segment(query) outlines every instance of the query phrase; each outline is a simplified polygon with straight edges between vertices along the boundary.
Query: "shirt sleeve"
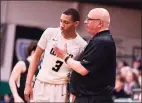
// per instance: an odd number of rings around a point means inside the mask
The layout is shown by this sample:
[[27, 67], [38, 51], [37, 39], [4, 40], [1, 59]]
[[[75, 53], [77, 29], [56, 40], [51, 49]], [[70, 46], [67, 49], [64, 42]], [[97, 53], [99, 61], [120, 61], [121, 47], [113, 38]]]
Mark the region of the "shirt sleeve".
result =
[[106, 59], [106, 55], [107, 49], [103, 43], [97, 42], [99, 43], [91, 44], [90, 47], [84, 52], [86, 52], [83, 58], [84, 59], [80, 59], [82, 60], [80, 61], [82, 65], [83, 66], [90, 72], [96, 71], [98, 69], [102, 66], [103, 66], [103, 62], [104, 63]]
[[48, 40], [50, 40], [50, 39], [53, 34], [51, 31], [54, 31], [50, 28], [47, 28], [43, 33], [41, 37], [38, 42], [38, 46], [44, 50], [45, 50]]
[[81, 44], [83, 44], [80, 48], [79, 52], [80, 51], [79, 53], [81, 54], [84, 50], [87, 44], [87, 42], [85, 41]]
[[87, 42], [85, 41], [81, 44], [84, 44], [80, 46], [78, 54], [75, 59], [76, 60], [78, 60], [81, 55], [83, 52], [87, 44]]

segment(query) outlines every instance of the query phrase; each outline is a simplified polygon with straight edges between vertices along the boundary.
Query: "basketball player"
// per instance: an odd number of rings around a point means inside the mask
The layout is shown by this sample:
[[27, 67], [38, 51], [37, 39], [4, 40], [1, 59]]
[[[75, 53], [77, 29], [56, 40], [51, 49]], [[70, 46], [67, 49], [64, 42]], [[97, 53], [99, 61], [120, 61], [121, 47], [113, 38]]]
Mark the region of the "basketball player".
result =
[[28, 56], [26, 60], [24, 61], [19, 61], [14, 67], [10, 77], [9, 83], [11, 91], [12, 91], [13, 97], [11, 100], [11, 102], [26, 102], [26, 100], [24, 98], [24, 90], [25, 86], [26, 78], [28, 71], [29, 65], [32, 60], [32, 58], [34, 54], [35, 50], [37, 46], [37, 43], [35, 42], [31, 42], [27, 49], [27, 52]]
[[[68, 46], [67, 51], [71, 58], [75, 58], [79, 56], [79, 55], [87, 44], [85, 40], [84, 41], [76, 31], [76, 27], [78, 26], [80, 19], [79, 13], [76, 9], [70, 8], [62, 13], [61, 15], [60, 22], [60, 28], [47, 28], [42, 35], [38, 43], [38, 44], [33, 60], [29, 68], [24, 94], [25, 92], [25, 99], [29, 101], [31, 97], [33, 103], [34, 102], [67, 102], [67, 94], [68, 96], [67, 88], [67, 84], [69, 79], [68, 76], [72, 69], [68, 67], [64, 61], [64, 59], [61, 59], [57, 57], [53, 49], [55, 45], [62, 49], [63, 49], [67, 46]], [[33, 91], [32, 90], [32, 86], [31, 86], [33, 75], [36, 70], [37, 65], [39, 61], [41, 54], [45, 51], [41, 68], [38, 75], [37, 74], [37, 79], [36, 79]]]

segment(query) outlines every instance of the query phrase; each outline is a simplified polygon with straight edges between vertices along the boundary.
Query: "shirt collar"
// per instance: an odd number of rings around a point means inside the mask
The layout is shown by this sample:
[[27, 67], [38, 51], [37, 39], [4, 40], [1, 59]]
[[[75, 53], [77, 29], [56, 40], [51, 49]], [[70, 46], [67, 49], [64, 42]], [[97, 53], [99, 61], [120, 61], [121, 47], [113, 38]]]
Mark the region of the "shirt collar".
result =
[[96, 37], [106, 34], [110, 34], [110, 30], [106, 30], [98, 32], [94, 37], [93, 35], [93, 39]]

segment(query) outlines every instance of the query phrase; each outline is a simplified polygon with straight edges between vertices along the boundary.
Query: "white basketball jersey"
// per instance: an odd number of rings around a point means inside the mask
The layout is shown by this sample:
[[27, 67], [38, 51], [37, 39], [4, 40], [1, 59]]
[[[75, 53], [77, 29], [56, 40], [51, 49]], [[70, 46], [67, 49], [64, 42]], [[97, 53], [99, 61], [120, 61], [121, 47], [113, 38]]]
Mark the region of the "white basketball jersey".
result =
[[53, 84], [64, 84], [68, 82], [68, 76], [72, 69], [67, 66], [63, 59], [58, 58], [55, 53], [53, 49], [54, 45], [55, 45], [61, 49], [63, 49], [65, 48], [65, 44], [67, 44], [67, 49], [68, 55], [69, 53], [71, 57], [75, 58], [80, 55], [80, 54], [83, 50], [87, 44], [88, 43], [84, 40], [77, 34], [77, 36], [76, 38], [71, 40], [67, 40], [62, 36], [61, 31], [59, 28], [49, 28], [45, 30], [40, 39], [38, 43], [38, 46], [44, 50], [45, 50], [43, 60], [43, 64], [42, 62], [41, 68], [38, 75], [37, 74], [37, 79], [43, 82], [47, 82]]

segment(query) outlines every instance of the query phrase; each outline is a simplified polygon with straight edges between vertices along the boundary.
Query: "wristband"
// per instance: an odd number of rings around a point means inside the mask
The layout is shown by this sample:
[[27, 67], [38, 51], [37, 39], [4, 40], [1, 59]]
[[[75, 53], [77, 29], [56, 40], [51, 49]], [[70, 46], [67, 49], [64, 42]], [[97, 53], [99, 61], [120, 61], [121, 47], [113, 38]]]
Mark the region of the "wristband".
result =
[[66, 61], [70, 58], [69, 54], [68, 56], [66, 56], [64, 60], [66, 64], [68, 62]]

